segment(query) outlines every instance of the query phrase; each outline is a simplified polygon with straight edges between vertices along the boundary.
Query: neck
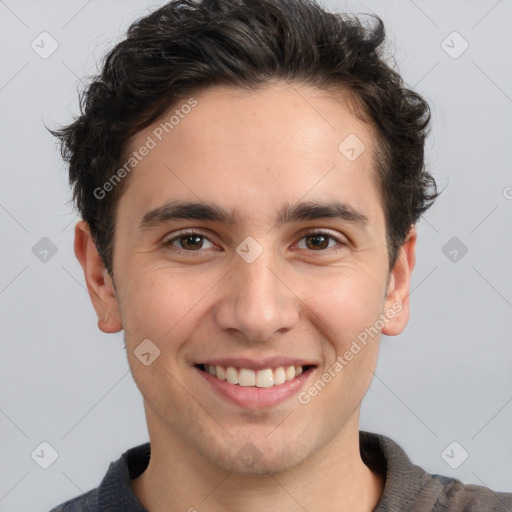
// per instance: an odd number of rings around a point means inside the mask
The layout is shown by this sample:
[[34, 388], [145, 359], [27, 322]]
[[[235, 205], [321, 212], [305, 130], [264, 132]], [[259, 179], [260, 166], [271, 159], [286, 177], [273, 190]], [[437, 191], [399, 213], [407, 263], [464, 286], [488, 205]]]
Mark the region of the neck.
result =
[[146, 509], [155, 512], [170, 510], [225, 512], [263, 512], [270, 508], [285, 512], [303, 509], [309, 512], [370, 512], [374, 510], [382, 494], [384, 486], [384, 477], [373, 472], [362, 461], [359, 450], [358, 414], [332, 441], [326, 444], [311, 457], [285, 473], [262, 475], [245, 475], [226, 471], [213, 464], [203, 456], [189, 449], [178, 439], [160, 434], [159, 429], [150, 429], [151, 451], [150, 462], [145, 472], [131, 483], [134, 493]]

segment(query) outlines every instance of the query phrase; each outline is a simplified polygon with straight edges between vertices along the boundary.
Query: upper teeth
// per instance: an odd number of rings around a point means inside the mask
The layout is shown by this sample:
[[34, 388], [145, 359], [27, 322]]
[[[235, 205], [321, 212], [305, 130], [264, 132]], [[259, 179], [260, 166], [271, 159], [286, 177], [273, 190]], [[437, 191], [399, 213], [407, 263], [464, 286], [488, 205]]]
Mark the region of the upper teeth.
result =
[[226, 367], [204, 364], [205, 371], [214, 376], [222, 380], [226, 380], [230, 383], [246, 387], [253, 386], [264, 388], [282, 384], [293, 379], [297, 376], [301, 375], [303, 370], [303, 366], [293, 366], [273, 368], [269, 368], [257, 371], [251, 369], [230, 367]]

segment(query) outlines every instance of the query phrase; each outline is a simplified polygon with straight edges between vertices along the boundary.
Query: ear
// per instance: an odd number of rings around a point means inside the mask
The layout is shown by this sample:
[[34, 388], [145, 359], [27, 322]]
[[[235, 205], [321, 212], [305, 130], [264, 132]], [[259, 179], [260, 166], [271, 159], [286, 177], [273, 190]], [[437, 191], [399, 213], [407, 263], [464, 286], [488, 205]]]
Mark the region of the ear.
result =
[[394, 267], [390, 275], [387, 293], [385, 301], [384, 312], [387, 319], [385, 325], [382, 329], [382, 333], [386, 335], [393, 336], [400, 334], [404, 329], [409, 321], [410, 313], [410, 304], [409, 300], [411, 276], [415, 263], [415, 249], [417, 236], [417, 232], [414, 226], [411, 226], [405, 241], [400, 250]]
[[83, 269], [88, 291], [94, 308], [98, 317], [98, 328], [105, 333], [114, 333], [119, 331], [123, 328], [113, 281], [109, 275], [101, 257], [97, 250], [88, 225], [85, 221], [79, 221], [75, 227], [74, 252]]

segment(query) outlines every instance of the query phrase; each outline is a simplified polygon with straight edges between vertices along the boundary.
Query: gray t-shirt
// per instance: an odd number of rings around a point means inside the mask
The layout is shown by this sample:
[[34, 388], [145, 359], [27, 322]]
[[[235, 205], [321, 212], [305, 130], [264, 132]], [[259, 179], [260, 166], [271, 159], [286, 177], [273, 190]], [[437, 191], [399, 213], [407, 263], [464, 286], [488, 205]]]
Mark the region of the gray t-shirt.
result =
[[[512, 492], [496, 492], [482, 486], [464, 484], [456, 479], [435, 474], [430, 474], [412, 463], [400, 446], [386, 436], [360, 430], [360, 448], [361, 456], [366, 465], [373, 470], [385, 475], [386, 480], [383, 494], [374, 512], [512, 512]], [[111, 463], [99, 487], [68, 501], [53, 509], [49, 512], [147, 512], [132, 491], [130, 480], [140, 476], [148, 466], [150, 455], [150, 444], [148, 443], [127, 450], [116, 462]]]

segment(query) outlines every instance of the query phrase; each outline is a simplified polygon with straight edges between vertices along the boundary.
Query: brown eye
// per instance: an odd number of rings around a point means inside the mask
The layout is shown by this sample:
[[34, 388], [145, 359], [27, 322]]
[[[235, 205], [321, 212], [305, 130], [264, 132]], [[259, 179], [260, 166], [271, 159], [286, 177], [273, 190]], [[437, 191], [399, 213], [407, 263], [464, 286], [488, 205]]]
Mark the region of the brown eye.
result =
[[189, 250], [200, 249], [202, 246], [202, 236], [198, 235], [185, 235], [178, 238], [180, 244], [182, 248]]
[[307, 239], [306, 246], [311, 249], [324, 249], [328, 247], [329, 243], [329, 239], [330, 237], [323, 234], [312, 234], [314, 235], [309, 235], [305, 237], [306, 241]]
[[196, 232], [191, 231], [189, 232], [181, 232], [176, 236], [166, 241], [164, 245], [175, 247], [178, 251], [189, 252], [204, 252], [199, 250], [204, 248], [205, 243], [210, 243], [212, 247], [213, 245], [206, 236]]
[[319, 231], [316, 231], [305, 234], [301, 240], [305, 240], [304, 246], [298, 248], [303, 248], [318, 252], [324, 251], [333, 247], [330, 243], [332, 241], [337, 242], [333, 245], [340, 245], [343, 246], [347, 244], [343, 243], [344, 242], [328, 233]]

